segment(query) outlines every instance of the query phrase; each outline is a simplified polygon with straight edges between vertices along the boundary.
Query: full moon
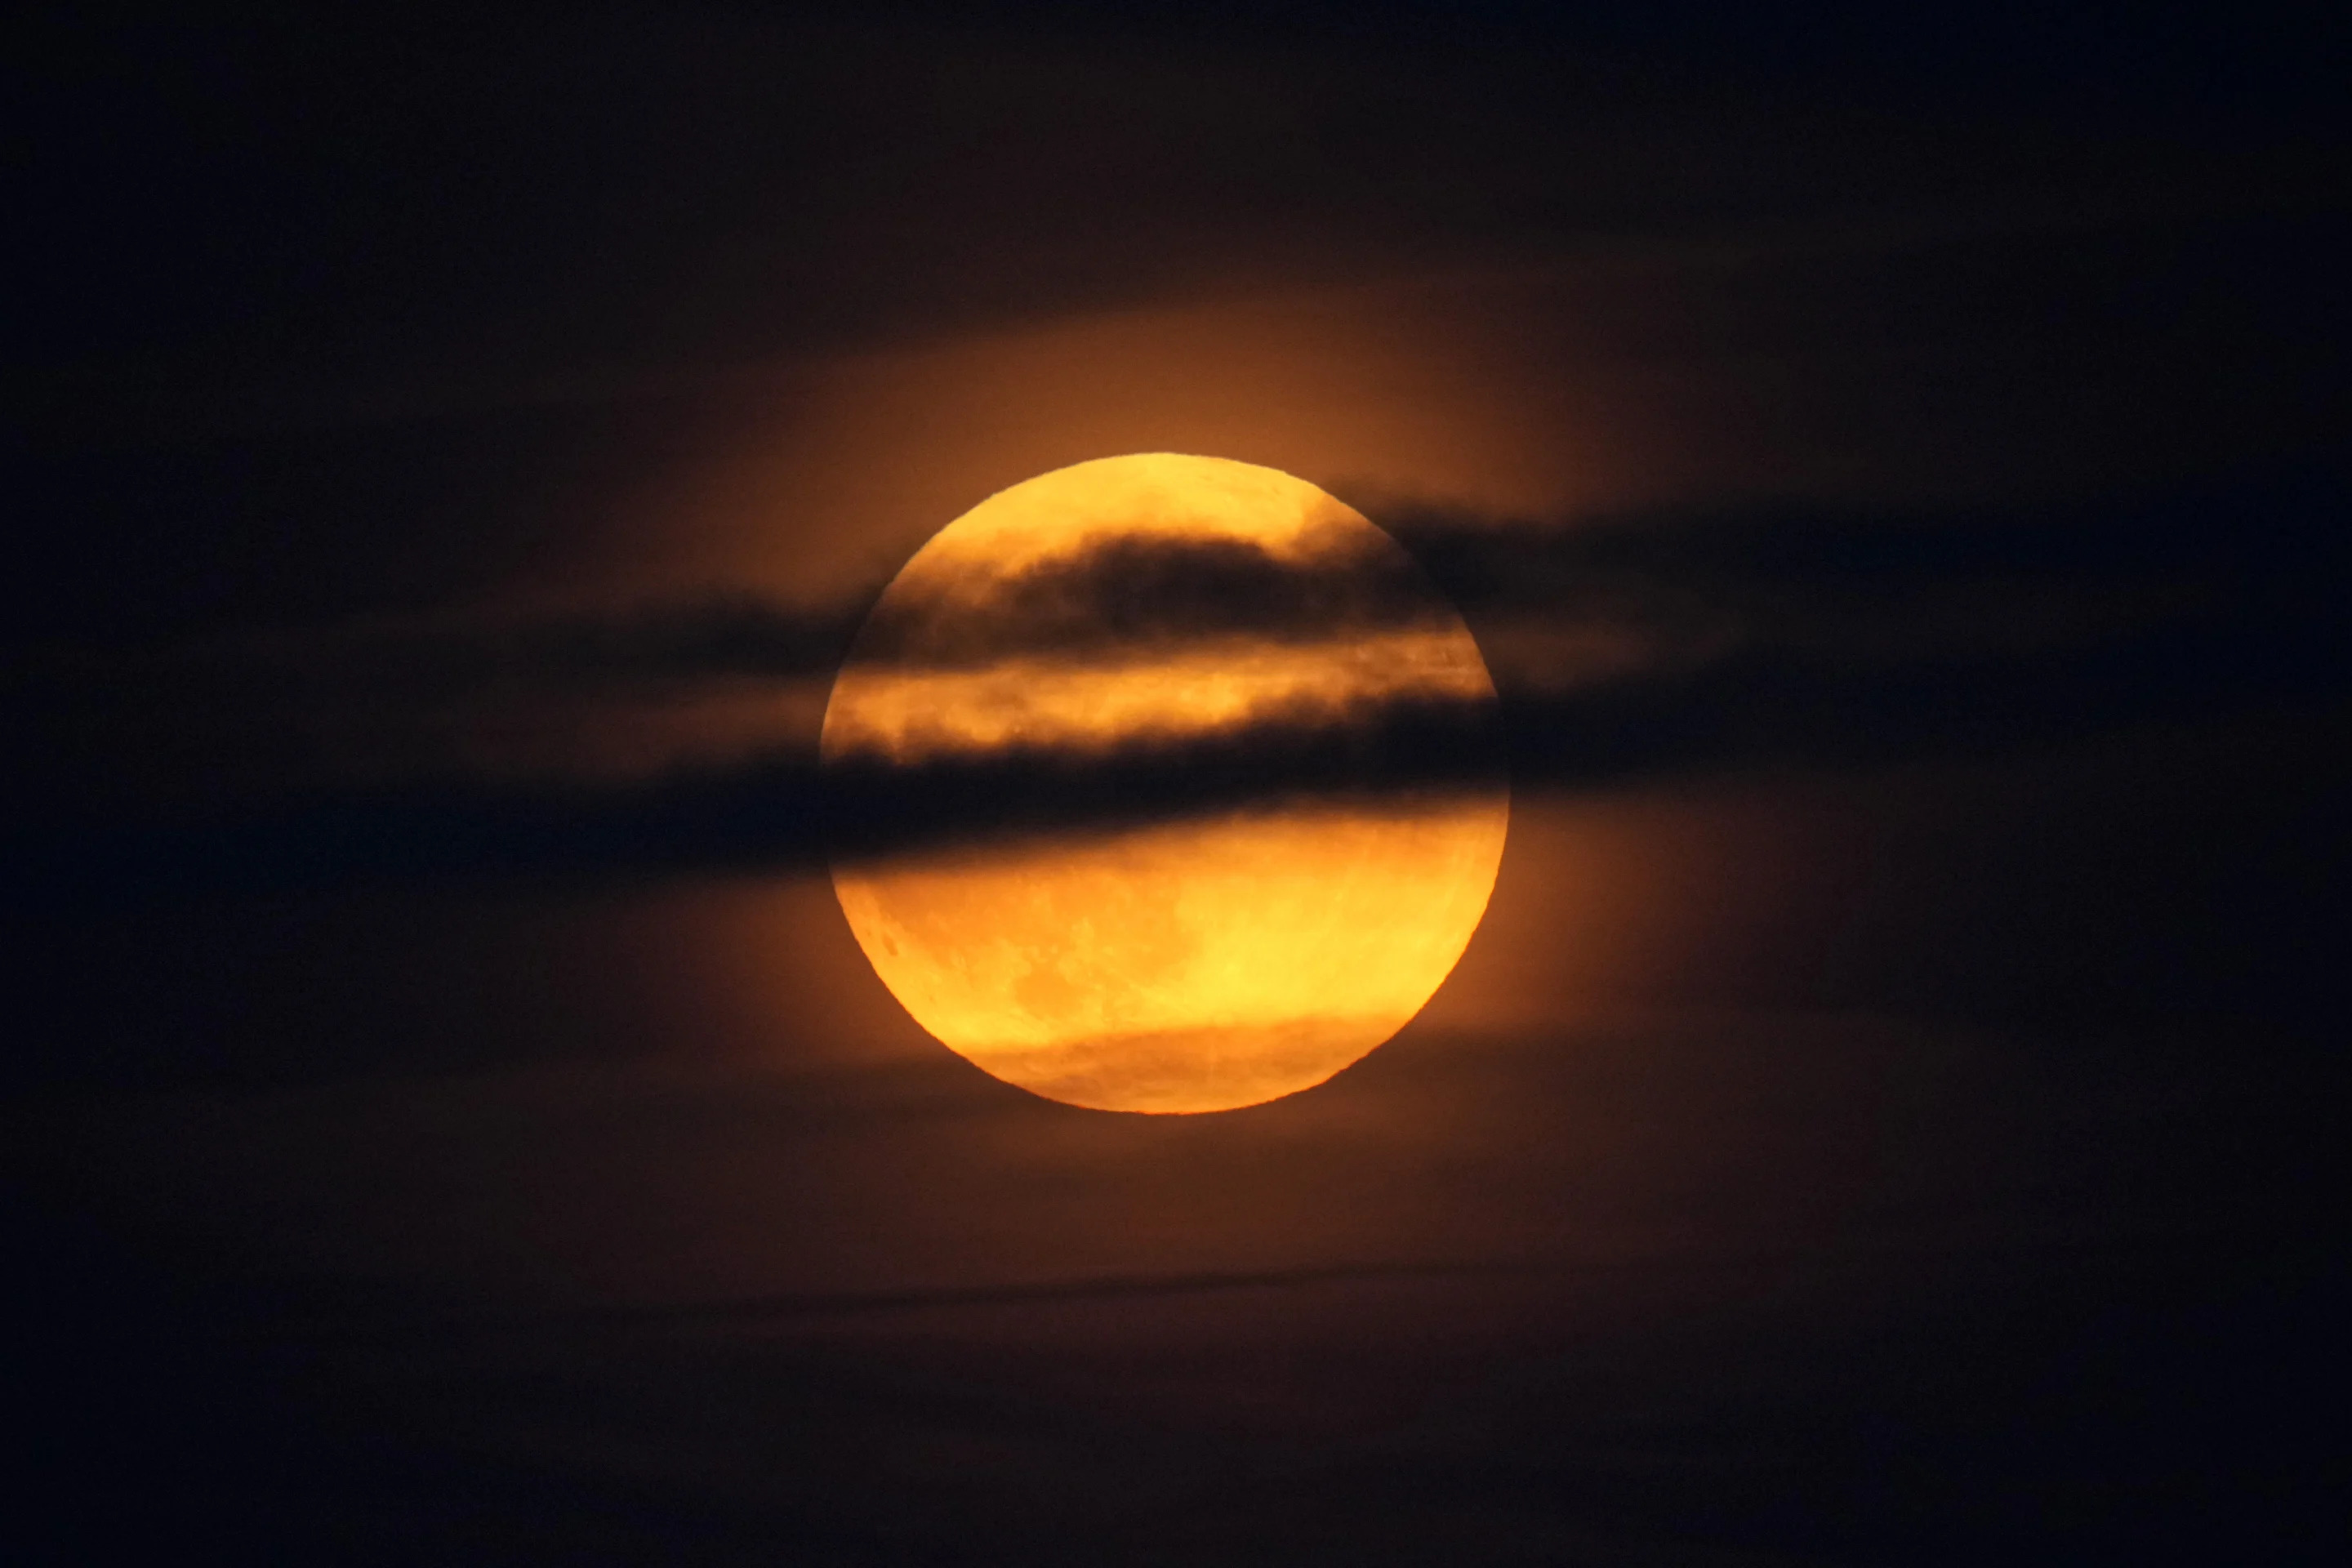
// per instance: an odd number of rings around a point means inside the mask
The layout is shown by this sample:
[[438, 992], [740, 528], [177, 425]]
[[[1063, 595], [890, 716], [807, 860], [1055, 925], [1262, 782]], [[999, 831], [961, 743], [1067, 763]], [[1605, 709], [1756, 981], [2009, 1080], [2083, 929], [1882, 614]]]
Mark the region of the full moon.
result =
[[[991, 1075], [1051, 1100], [1095, 1110], [1156, 1113], [1210, 1112], [1255, 1104], [1317, 1086], [1389, 1039], [1417, 1014], [1454, 966], [1486, 908], [1508, 827], [1508, 790], [1498, 776], [1447, 790], [1284, 801], [1134, 826], [834, 862], [832, 880], [851, 931], [882, 982], [923, 1028]], [[1130, 741], [1213, 737], [1269, 716], [1353, 711], [1385, 700], [1431, 699], [1493, 707], [1495, 688], [1461, 616], [1386, 532], [1313, 485], [1275, 469], [1213, 458], [1150, 453], [1078, 463], [1003, 489], [950, 524], [911, 558], [879, 599], [832, 688], [822, 732], [824, 760], [897, 763], [1065, 749], [1084, 756]]]

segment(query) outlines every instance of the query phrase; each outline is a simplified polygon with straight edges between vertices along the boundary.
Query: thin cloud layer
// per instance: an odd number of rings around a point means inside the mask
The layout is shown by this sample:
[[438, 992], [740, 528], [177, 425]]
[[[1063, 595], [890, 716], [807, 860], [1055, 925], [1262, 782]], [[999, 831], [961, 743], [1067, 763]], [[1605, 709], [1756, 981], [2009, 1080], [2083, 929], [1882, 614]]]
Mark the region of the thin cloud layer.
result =
[[[1336, 794], [1359, 800], [1486, 785], [1505, 756], [1519, 788], [1587, 790], [1765, 763], [1837, 766], [1932, 756], [2000, 754], [2127, 727], [2314, 710], [2344, 696], [2351, 663], [2337, 607], [2348, 569], [2339, 528], [2352, 489], [2336, 468], [2315, 469], [2147, 500], [1926, 519], [1776, 510], [1602, 520], [1569, 526], [1507, 524], [1433, 507], [1390, 509], [1385, 520], [1480, 633], [1503, 698], [1500, 723], [1480, 704], [1421, 694], [1381, 702], [1278, 702], [1211, 732], [1039, 744], [902, 764], [865, 757], [828, 770], [798, 741], [638, 777], [500, 780], [451, 772], [362, 786], [263, 790], [110, 819], [102, 809], [22, 811], [10, 857], [18, 889], [322, 885], [388, 877], [642, 875], [696, 867], [795, 865], [1122, 826]], [[682, 701], [707, 682], [818, 683], [831, 674], [871, 599], [801, 613], [740, 602], [478, 633], [363, 637], [248, 658], [210, 697], [232, 716], [236, 694], [273, 718], [321, 699], [396, 729], [404, 713], [495, 688], [530, 704], [565, 692], [593, 719], [598, 697]], [[1046, 652], [1076, 661], [1202, 638], [1286, 640], [1353, 636], [1417, 612], [1411, 588], [1339, 564], [1279, 563], [1248, 546], [1126, 542], [1012, 580], [949, 616], [940, 634], [884, 631], [887, 650], [919, 665]], [[122, 751], [141, 741], [135, 703], [111, 715]], [[17, 700], [55, 721], [59, 689], [33, 687]]]
[[1287, 644], [1426, 626], [1442, 616], [1421, 572], [1357, 528], [1333, 529], [1312, 533], [1297, 554], [1271, 551], [1251, 541], [1226, 536], [1120, 535], [1046, 559], [1024, 572], [940, 593], [920, 583], [905, 584], [880, 604], [856, 639], [859, 657], [904, 665], [950, 669], [1021, 657], [1123, 661], [1174, 645], [1227, 638]]

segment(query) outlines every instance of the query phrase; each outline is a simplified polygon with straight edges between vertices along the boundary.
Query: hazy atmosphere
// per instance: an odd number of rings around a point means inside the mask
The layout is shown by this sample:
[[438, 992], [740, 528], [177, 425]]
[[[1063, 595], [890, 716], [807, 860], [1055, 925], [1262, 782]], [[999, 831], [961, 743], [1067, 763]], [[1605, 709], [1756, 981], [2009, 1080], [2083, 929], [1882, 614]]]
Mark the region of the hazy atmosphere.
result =
[[[1517, 1563], [2322, 1563], [2342, 1553], [2340, 1138], [2352, 379], [2352, 36], [2301, 8], [1665, 6], [887, 7], [823, 26], [746, 6], [478, 9], [430, 21], [243, 12], [169, 26], [58, 12], [16, 28], [6, 500], [19, 549], [0, 583], [1, 1214], [12, 1269], [8, 1561]], [[1216, 459], [1305, 521], [970, 537], [899, 574], [928, 540], [1038, 476], [1136, 453]], [[983, 1067], [1041, 1016], [1178, 1054], [1311, 984], [1347, 1050], [1220, 1100]], [[1027, 963], [987, 1002], [978, 942]], [[1214, 1008], [1164, 978], [1215, 971]]]

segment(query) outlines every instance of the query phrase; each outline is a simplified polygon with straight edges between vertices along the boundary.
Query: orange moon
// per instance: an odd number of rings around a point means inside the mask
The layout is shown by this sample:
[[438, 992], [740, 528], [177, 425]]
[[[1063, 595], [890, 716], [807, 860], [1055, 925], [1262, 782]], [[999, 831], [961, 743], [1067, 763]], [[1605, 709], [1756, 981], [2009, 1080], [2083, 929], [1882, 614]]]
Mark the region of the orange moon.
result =
[[[1318, 1085], [1389, 1039], [1418, 1013], [1454, 965], [1486, 909], [1508, 826], [1508, 789], [1498, 780], [1469, 790], [1258, 807], [1134, 828], [834, 863], [833, 884], [851, 931], [882, 982], [923, 1028], [988, 1073], [1053, 1100], [1099, 1110], [1158, 1113], [1210, 1112], [1256, 1104]], [[1388, 534], [1313, 485], [1272, 468], [1204, 457], [1151, 454], [1098, 459], [1047, 473], [993, 495], [936, 534], [893, 579], [835, 681], [824, 721], [823, 756], [903, 763], [1020, 748], [1101, 749], [1128, 738], [1210, 735], [1268, 713], [1417, 697], [1492, 705], [1494, 685], [1466, 625]], [[1201, 549], [1280, 569], [1370, 569], [1406, 586], [1406, 613], [1317, 636], [1273, 636], [1239, 619], [1178, 637], [1098, 636], [1078, 655], [1049, 636], [1024, 648], [1024, 632], [1057, 626], [1052, 587], [1090, 559], [1153, 549]], [[1151, 622], [1147, 602], [1108, 627]]]

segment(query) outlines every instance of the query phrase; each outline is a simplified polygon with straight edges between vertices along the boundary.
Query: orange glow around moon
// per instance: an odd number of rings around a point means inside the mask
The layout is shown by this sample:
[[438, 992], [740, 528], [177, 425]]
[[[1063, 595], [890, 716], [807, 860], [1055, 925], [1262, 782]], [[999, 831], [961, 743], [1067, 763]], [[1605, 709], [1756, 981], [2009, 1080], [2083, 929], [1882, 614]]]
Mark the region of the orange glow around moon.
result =
[[[1055, 1100], [1102, 1110], [1171, 1113], [1237, 1109], [1313, 1087], [1372, 1050], [1413, 1017], [1454, 967], [1486, 909], [1507, 830], [1508, 795], [1500, 783], [1473, 793], [1257, 809], [1104, 834], [836, 863], [832, 880], [852, 931], [884, 984], [923, 1027], [990, 1074]], [[1307, 568], [1335, 559], [1402, 566], [1402, 551], [1378, 528], [1311, 484], [1270, 468], [1209, 458], [1153, 454], [1101, 459], [1047, 473], [994, 495], [937, 534], [896, 577], [835, 684], [824, 719], [824, 755], [908, 762], [1018, 746], [1100, 747], [1129, 737], [1213, 732], [1258, 713], [1415, 695], [1492, 703], [1495, 692], [1475, 643], [1454, 609], [1408, 565], [1403, 576], [1427, 602], [1381, 626], [1303, 639], [1233, 632], [1096, 648], [1084, 657], [1020, 651], [1018, 625], [980, 656], [916, 660], [902, 656], [933, 624], [984, 622], [1007, 588], [1116, 541], [1245, 545], [1272, 561]]]

